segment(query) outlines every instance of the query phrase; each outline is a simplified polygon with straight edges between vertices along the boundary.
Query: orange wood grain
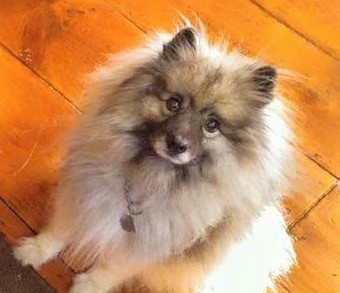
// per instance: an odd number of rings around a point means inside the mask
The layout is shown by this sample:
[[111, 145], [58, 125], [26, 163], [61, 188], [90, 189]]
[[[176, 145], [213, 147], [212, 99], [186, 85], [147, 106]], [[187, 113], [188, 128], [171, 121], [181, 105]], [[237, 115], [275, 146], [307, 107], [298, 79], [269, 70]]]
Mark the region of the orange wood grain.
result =
[[1, 104], [0, 115], [0, 193], [2, 198], [33, 228], [41, 227], [45, 214], [45, 209], [50, 190], [56, 183], [61, 153], [60, 148], [61, 140], [66, 130], [70, 128], [77, 113], [72, 106], [34, 74], [9, 54], [0, 48], [0, 85], [1, 91], [0, 100]]
[[340, 292], [340, 221], [340, 189], [338, 185], [333, 191], [329, 194], [303, 219], [290, 231], [296, 240], [295, 245], [298, 257], [298, 266], [294, 268], [288, 282], [284, 285], [290, 292], [299, 293], [314, 292], [333, 293]]
[[297, 153], [296, 156], [298, 164], [296, 169], [292, 170], [290, 175], [292, 179], [292, 188], [284, 198], [283, 201], [284, 206], [287, 213], [287, 218], [288, 224], [292, 223], [302, 215], [311, 206], [332, 186], [336, 183], [336, 179], [313, 162], [300, 153]]
[[[31, 235], [32, 231], [28, 228], [26, 224], [22, 222], [20, 218], [18, 218], [0, 199], [0, 233], [4, 235], [6, 241], [13, 246], [18, 238]], [[71, 283], [72, 274], [67, 268], [61, 261], [60, 259], [57, 259], [44, 266], [39, 270], [39, 274], [60, 293], [66, 292]]]
[[65, 1], [52, 1], [26, 0], [18, 1], [5, 0], [0, 2], [0, 17], [1, 21], [0, 32], [0, 41], [25, 63], [54, 85], [59, 90], [71, 100], [79, 104], [81, 99], [81, 92], [85, 75], [93, 71], [96, 66], [105, 62], [107, 55], [130, 47], [138, 42], [143, 34], [132, 23], [127, 20], [108, 3], [102, 0], [96, 1], [69, 0]]
[[212, 34], [227, 37], [232, 45], [240, 48], [248, 54], [262, 58], [279, 66], [293, 71], [303, 76], [299, 82], [291, 83], [285, 83], [285, 92], [300, 113], [298, 117], [298, 142], [307, 153], [326, 168], [340, 177], [340, 152], [336, 151], [340, 143], [340, 101], [339, 97], [340, 87], [337, 76], [340, 69], [340, 62], [321, 51], [292, 31], [278, 22], [248, 0], [222, 1], [198, 0], [174, 0], [138, 2], [131, 0], [118, 0], [114, 2], [117, 8], [144, 30], [150, 33], [159, 28], [170, 29], [178, 18], [177, 10], [192, 18], [195, 14], [202, 19]]
[[286, 1], [274, 0], [252, 0], [274, 15], [281, 21], [285, 22], [288, 26], [292, 27], [307, 38], [316, 45], [320, 47], [330, 54], [340, 59], [340, 42], [335, 41], [335, 36], [340, 35], [340, 3], [336, 0], [330, 0], [326, 1], [318, 0], [298, 1], [290, 0]]

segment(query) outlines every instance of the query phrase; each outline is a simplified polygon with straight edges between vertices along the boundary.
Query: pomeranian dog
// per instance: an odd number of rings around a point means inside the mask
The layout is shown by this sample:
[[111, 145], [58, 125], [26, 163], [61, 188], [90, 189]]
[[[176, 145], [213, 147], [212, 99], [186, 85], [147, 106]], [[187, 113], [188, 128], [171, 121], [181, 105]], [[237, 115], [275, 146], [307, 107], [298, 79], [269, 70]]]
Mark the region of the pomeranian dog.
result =
[[55, 195], [52, 215], [42, 232], [35, 237], [22, 239], [14, 254], [23, 264], [38, 267], [66, 248], [73, 257], [82, 259], [90, 268], [86, 272], [76, 276], [70, 292], [77, 293], [107, 292], [125, 287], [130, 292], [265, 292], [266, 288], [274, 286], [276, 277], [288, 272], [295, 259], [292, 243], [286, 232], [283, 216], [279, 204], [292, 157], [290, 146], [290, 133], [284, 110], [276, 92], [277, 69], [234, 52], [228, 52], [221, 46], [209, 44], [203, 31], [188, 26], [181, 29], [174, 35], [161, 35], [148, 45], [116, 58], [95, 73], [95, 86], [91, 93], [93, 101], [69, 140], [68, 153]]

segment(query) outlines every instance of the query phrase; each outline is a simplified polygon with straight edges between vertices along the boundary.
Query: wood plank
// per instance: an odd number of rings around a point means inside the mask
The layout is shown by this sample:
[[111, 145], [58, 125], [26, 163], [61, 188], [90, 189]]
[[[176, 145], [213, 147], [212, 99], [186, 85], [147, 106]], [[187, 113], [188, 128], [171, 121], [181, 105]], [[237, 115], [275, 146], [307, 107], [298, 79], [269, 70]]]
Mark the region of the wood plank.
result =
[[1, 21], [0, 32], [0, 41], [25, 63], [50, 82], [71, 100], [80, 103], [83, 80], [86, 74], [92, 72], [95, 67], [105, 62], [107, 54], [123, 50], [137, 43], [142, 36], [141, 32], [110, 5], [104, 1], [60, 0], [55, 1], [27, 0], [17, 1], [5, 0], [0, 2], [0, 17]]
[[[54, 91], [33, 73], [0, 47], [0, 59], [2, 65], [0, 69], [0, 85], [2, 93], [0, 99], [2, 106], [0, 112], [0, 192], [3, 199], [35, 230], [41, 227], [45, 217], [45, 208], [47, 204], [50, 190], [56, 183], [61, 154], [60, 145], [61, 140], [67, 129], [72, 126], [78, 113], [63, 97]], [[0, 200], [0, 231], [5, 235], [6, 240], [13, 245], [18, 237], [31, 235], [32, 231], [11, 211]], [[71, 282], [72, 275], [60, 259], [43, 266], [39, 273], [59, 292], [66, 292]]]
[[[14, 245], [17, 239], [22, 237], [31, 235], [32, 232], [28, 226], [20, 220], [0, 199], [0, 233], [4, 235], [6, 240], [9, 244]], [[48, 264], [49, 265], [44, 266], [38, 271], [40, 275], [60, 293], [66, 292], [71, 283], [72, 274], [63, 264], [60, 259], [56, 259]]]
[[132, 0], [117, 0], [113, 2], [118, 9], [146, 32], [151, 33], [156, 29], [171, 29], [178, 18], [177, 10], [188, 16], [195, 14], [200, 17], [214, 36], [223, 36], [228, 38], [231, 45], [242, 49], [245, 53], [261, 58], [277, 65], [295, 72], [303, 76], [300, 81], [285, 83], [283, 91], [299, 113], [297, 117], [297, 124], [298, 142], [307, 154], [334, 174], [340, 177], [340, 153], [336, 151], [340, 143], [340, 101], [339, 97], [340, 87], [337, 76], [340, 69], [340, 62], [322, 52], [295, 33], [278, 22], [249, 1], [245, 0], [226, 1], [194, 0], [165, 0], [161, 1], [153, 0], [145, 2], [136, 2]]
[[291, 292], [295, 293], [316, 292], [334, 293], [340, 291], [340, 263], [339, 259], [340, 253], [340, 204], [340, 189], [338, 185], [333, 191], [329, 194], [303, 219], [294, 227], [291, 232], [296, 241], [295, 246], [298, 256], [298, 266], [294, 268], [289, 278], [285, 283], [285, 287]]
[[337, 58], [340, 58], [340, 44], [335, 36], [340, 34], [340, 6], [339, 1], [335, 0], [322, 1], [318, 0], [298, 1], [290, 0], [286, 1], [274, 0], [251, 0], [251, 1], [260, 5], [267, 11], [289, 26], [303, 35], [316, 45]]
[[337, 178], [335, 178], [325, 171], [312, 161], [301, 154], [297, 152], [296, 156], [298, 164], [297, 168], [291, 171], [292, 185], [291, 189], [283, 200], [283, 204], [287, 214], [288, 225], [292, 224], [297, 219], [317, 201], [329, 188], [335, 184]]
[[0, 83], [1, 93], [0, 100], [2, 106], [0, 110], [0, 193], [3, 198], [32, 228], [36, 229], [42, 225], [50, 189], [56, 184], [61, 153], [60, 146], [61, 140], [67, 129], [72, 126], [77, 115], [76, 110], [33, 73], [0, 47]]

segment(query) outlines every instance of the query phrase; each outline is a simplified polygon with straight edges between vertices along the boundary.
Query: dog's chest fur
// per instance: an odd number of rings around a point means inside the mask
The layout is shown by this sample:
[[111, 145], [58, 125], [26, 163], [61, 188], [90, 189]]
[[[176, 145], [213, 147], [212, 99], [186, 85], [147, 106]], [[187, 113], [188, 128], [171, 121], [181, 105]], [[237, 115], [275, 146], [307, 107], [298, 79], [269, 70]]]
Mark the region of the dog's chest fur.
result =
[[204, 236], [207, 227], [216, 225], [224, 216], [227, 211], [227, 206], [224, 197], [218, 194], [217, 190], [207, 183], [196, 183], [196, 187], [192, 188], [189, 183], [184, 183], [172, 191], [167, 191], [160, 188], [153, 191], [149, 189], [152, 182], [145, 186], [135, 185], [132, 189], [132, 196], [138, 197], [145, 196], [145, 202], [142, 207], [142, 215], [133, 216], [136, 233], [129, 233], [122, 228], [120, 221], [123, 216], [128, 214], [127, 203], [124, 194], [124, 178], [118, 177], [115, 186], [98, 181], [92, 174], [91, 178], [85, 179], [81, 185], [83, 196], [88, 192], [85, 186], [91, 185], [91, 190], [96, 189], [101, 191], [97, 199], [93, 199], [93, 194], [87, 194], [89, 200], [82, 203], [87, 206], [96, 201], [93, 212], [90, 218], [83, 212], [90, 209], [82, 206], [78, 211], [83, 229], [89, 230], [98, 235], [92, 240], [104, 239], [107, 244], [106, 248], [143, 261], [148, 262], [165, 258], [171, 255], [180, 253], [191, 245], [200, 237]]
[[[242, 234], [254, 215], [258, 213], [268, 190], [263, 189], [260, 183], [252, 187], [252, 181], [261, 182], [256, 178], [251, 178], [257, 175], [249, 169], [249, 173], [236, 176], [227, 175], [218, 182], [211, 182], [202, 178], [198, 180], [178, 179], [175, 171], [166, 170], [164, 165], [158, 163], [158, 168], [150, 168], [154, 173], [143, 172], [144, 176], [140, 176], [141, 169], [135, 168], [133, 173], [129, 174], [132, 185], [131, 196], [135, 199], [142, 200], [142, 215], [133, 216], [136, 233], [130, 233], [124, 230], [120, 223], [121, 217], [128, 214], [124, 188], [126, 178], [119, 172], [109, 173], [111, 163], [107, 162], [107, 168], [101, 163], [96, 162], [96, 157], [91, 157], [92, 164], [88, 162], [82, 167], [78, 165], [73, 176], [73, 183], [78, 180], [78, 194], [82, 194], [82, 201], [77, 200], [79, 204], [74, 214], [78, 221], [77, 228], [75, 232], [75, 242], [101, 252], [112, 252], [136, 260], [150, 263], [180, 253], [191, 246], [199, 239], [204, 239], [207, 229], [215, 226], [223, 219], [230, 218], [230, 234], [237, 230], [239, 235], [229, 235], [232, 240], [236, 240]], [[249, 192], [253, 192], [253, 198], [258, 200], [249, 199]], [[179, 180], [174, 188], [174, 180]], [[143, 164], [144, 169], [150, 167]], [[215, 170], [220, 170], [218, 165]], [[263, 187], [268, 185], [263, 183]]]

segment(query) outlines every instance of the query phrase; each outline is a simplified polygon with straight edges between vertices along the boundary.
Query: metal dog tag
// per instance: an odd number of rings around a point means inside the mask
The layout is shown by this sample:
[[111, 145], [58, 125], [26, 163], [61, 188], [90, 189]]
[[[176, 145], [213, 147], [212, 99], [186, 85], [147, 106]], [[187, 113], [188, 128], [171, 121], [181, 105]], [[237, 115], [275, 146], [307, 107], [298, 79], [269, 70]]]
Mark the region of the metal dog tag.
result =
[[121, 227], [127, 232], [131, 233], [135, 233], [136, 232], [135, 227], [132, 216], [130, 215], [125, 215], [121, 217], [120, 220]]

